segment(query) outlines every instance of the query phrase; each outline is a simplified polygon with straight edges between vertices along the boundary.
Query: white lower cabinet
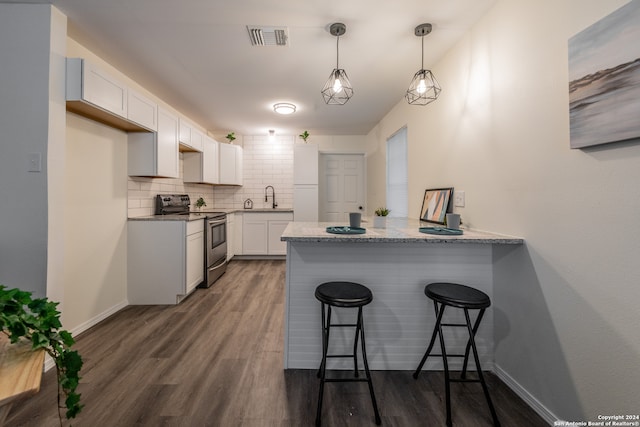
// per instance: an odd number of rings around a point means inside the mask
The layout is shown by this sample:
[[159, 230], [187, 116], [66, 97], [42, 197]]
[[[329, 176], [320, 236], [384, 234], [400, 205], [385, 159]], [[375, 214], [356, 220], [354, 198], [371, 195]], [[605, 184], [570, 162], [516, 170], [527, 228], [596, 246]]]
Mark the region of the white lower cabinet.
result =
[[284, 230], [293, 219], [293, 212], [252, 212], [254, 213], [243, 212], [243, 218], [242, 241], [242, 255], [286, 255], [286, 242], [281, 242], [280, 238]]
[[128, 302], [133, 305], [162, 304], [177, 304], [196, 288], [204, 279], [204, 220], [191, 221], [131, 220], [128, 223], [128, 258], [127, 262]]
[[227, 261], [231, 260], [235, 254], [235, 238], [236, 228], [235, 213], [227, 213], [227, 234], [226, 238], [227, 242]]
[[200, 221], [187, 222], [186, 251], [185, 257], [186, 261], [186, 294], [188, 294], [200, 284], [204, 281], [204, 220]]

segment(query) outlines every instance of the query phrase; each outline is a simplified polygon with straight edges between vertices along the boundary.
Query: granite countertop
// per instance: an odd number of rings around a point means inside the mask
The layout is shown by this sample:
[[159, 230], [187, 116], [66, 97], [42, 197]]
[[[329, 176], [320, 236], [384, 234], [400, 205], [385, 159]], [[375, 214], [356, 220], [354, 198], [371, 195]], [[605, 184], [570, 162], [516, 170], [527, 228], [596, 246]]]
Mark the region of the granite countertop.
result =
[[208, 214], [221, 212], [229, 214], [230, 213], [245, 212], [268, 213], [282, 213], [293, 212], [293, 208], [278, 208], [274, 209], [270, 208], [260, 208], [256, 209], [210, 209], [197, 212], [192, 212], [188, 215], [177, 214], [175, 215], [153, 215], [138, 217], [131, 217], [127, 220], [136, 221], [193, 221], [205, 219]]
[[427, 223], [414, 219], [387, 218], [387, 228], [373, 228], [373, 222], [363, 222], [361, 226], [366, 229], [366, 234], [332, 234], [325, 231], [328, 226], [344, 226], [348, 224], [316, 222], [290, 222], [281, 237], [281, 241], [296, 242], [354, 242], [371, 243], [375, 242], [400, 243], [412, 243], [416, 242], [429, 243], [470, 243], [493, 244], [524, 244], [524, 239], [517, 237], [464, 228], [463, 235], [449, 236], [425, 234], [418, 231], [419, 227], [438, 227], [438, 224]]

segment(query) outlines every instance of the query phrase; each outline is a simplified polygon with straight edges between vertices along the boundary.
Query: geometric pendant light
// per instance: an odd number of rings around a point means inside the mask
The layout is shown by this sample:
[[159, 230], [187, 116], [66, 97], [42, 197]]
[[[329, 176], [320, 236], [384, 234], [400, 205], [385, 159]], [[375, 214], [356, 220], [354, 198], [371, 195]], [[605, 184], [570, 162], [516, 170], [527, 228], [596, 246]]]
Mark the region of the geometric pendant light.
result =
[[432, 30], [432, 25], [428, 23], [419, 25], [415, 29], [415, 35], [422, 38], [422, 65], [420, 70], [416, 72], [410, 84], [405, 96], [409, 104], [414, 105], [426, 105], [436, 100], [441, 92], [441, 87], [430, 70], [424, 70], [424, 36], [429, 34]]
[[339, 69], [339, 39], [341, 35], [345, 34], [346, 30], [345, 24], [341, 23], [335, 23], [330, 26], [330, 33], [337, 37], [336, 52], [336, 66], [331, 73], [321, 92], [326, 104], [337, 105], [344, 105], [353, 95], [353, 89], [346, 73], [344, 69]]

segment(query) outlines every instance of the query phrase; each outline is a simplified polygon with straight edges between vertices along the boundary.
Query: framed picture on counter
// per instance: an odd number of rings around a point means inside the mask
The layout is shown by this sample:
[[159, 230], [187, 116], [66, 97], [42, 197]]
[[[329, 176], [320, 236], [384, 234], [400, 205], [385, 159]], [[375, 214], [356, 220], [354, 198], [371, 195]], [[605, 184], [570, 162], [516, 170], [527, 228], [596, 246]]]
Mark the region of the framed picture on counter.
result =
[[445, 224], [445, 216], [447, 212], [452, 212], [453, 187], [449, 188], [428, 189], [425, 191], [420, 217], [420, 220], [440, 224]]

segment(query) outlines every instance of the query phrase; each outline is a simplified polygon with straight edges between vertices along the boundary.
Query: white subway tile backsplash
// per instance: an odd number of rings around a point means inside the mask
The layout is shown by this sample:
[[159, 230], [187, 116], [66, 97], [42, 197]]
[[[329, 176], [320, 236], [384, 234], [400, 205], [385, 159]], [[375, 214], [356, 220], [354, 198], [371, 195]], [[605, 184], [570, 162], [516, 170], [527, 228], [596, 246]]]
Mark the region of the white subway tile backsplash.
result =
[[252, 199], [254, 208], [271, 207], [272, 203], [271, 194], [269, 189], [269, 200], [264, 202], [265, 187], [271, 185], [275, 188], [276, 200], [279, 208], [291, 208], [293, 204], [293, 137], [278, 137], [276, 142], [269, 142], [267, 136], [244, 136], [243, 141], [243, 186], [228, 188], [214, 187], [214, 203], [216, 208], [235, 209], [243, 209], [245, 199]]
[[272, 207], [271, 191], [269, 191], [269, 201], [264, 202], [265, 186], [273, 185], [279, 208], [293, 208], [293, 151], [294, 137], [278, 137], [275, 143], [269, 142], [267, 136], [243, 136], [243, 185], [239, 187], [233, 186], [213, 186], [205, 184], [185, 184], [182, 179], [184, 164], [180, 155], [180, 179], [167, 178], [128, 177], [128, 217], [154, 215], [156, 194], [189, 194], [193, 204], [199, 197], [203, 197], [208, 208], [231, 209], [243, 209], [245, 199], [252, 199], [254, 208]]

